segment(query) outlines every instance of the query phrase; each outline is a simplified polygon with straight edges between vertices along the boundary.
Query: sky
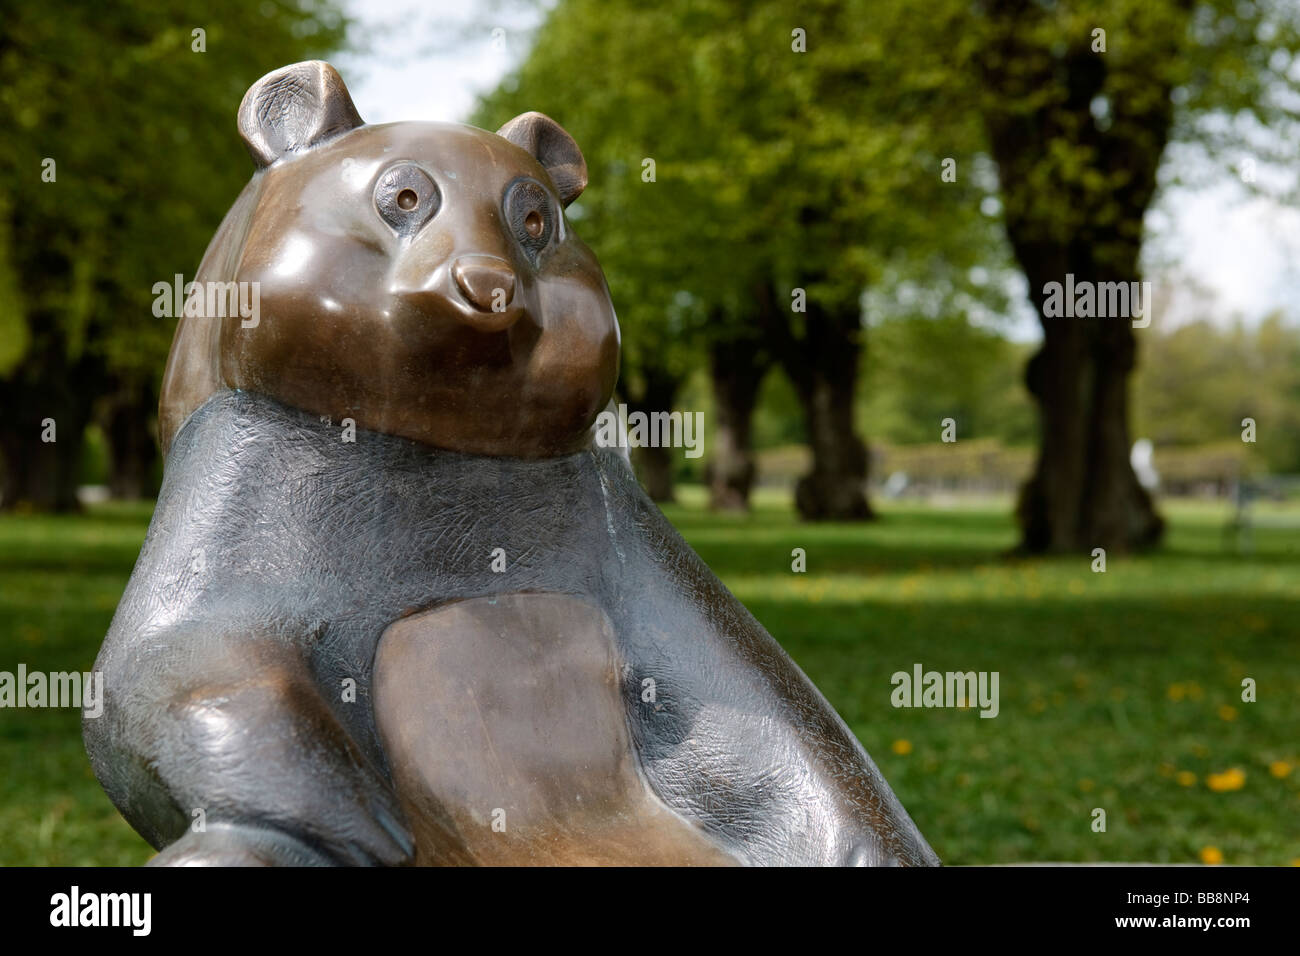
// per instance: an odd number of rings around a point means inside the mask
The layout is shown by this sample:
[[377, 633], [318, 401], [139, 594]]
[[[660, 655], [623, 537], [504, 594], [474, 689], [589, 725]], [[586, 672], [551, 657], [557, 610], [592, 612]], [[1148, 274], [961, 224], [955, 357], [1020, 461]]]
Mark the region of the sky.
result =
[[473, 107], [478, 93], [490, 91], [526, 52], [528, 31], [540, 21], [535, 8], [522, 4], [468, 0], [345, 0], [345, 6], [360, 28], [361, 50], [334, 58], [364, 119], [371, 124], [409, 120], [463, 121]]
[[[359, 29], [360, 50], [335, 58], [362, 116], [371, 123], [417, 120], [464, 121], [479, 94], [490, 90], [527, 51], [529, 31], [541, 20], [536, 5], [494, 0], [344, 0]], [[1186, 275], [1210, 291], [1216, 302], [1210, 317], [1224, 323], [1239, 317], [1252, 324], [1278, 309], [1300, 322], [1300, 211], [1251, 195], [1231, 173], [1223, 170], [1208, 188], [1164, 190], [1148, 215], [1149, 238], [1144, 251], [1145, 279], [1177, 283]], [[1026, 303], [1003, 331], [1015, 340], [1034, 341], [1041, 335], [1037, 318]], [[1184, 295], [1180, 314], [1166, 316], [1172, 322], [1189, 319], [1198, 302]], [[1194, 163], [1193, 159], [1171, 152], [1166, 161]], [[1165, 321], [1157, 302], [1156, 323]]]

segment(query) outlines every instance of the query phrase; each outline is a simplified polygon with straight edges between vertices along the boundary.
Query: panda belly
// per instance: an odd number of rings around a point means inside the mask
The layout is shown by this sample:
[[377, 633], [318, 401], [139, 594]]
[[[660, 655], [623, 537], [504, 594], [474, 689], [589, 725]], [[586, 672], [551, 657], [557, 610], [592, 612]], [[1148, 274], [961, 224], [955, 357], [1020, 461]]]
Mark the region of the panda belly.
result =
[[549, 865], [721, 865], [737, 863], [699, 828], [668, 809], [645, 783], [629, 734], [619, 682], [620, 662], [608, 617], [600, 610], [573, 597], [556, 594], [517, 594], [461, 601], [399, 620], [386, 629], [377, 649], [373, 682], [376, 721], [399, 797], [416, 840], [418, 864]]

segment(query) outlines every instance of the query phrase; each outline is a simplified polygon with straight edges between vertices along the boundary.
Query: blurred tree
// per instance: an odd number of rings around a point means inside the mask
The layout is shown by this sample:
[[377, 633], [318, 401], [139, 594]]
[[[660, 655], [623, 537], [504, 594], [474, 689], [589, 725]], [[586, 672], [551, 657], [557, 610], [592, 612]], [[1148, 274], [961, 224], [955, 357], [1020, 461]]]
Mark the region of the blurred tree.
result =
[[895, 444], [935, 443], [941, 441], [941, 421], [950, 418], [955, 422], [957, 439], [996, 438], [1009, 445], [1031, 445], [1035, 437], [1033, 405], [1019, 383], [1019, 371], [1032, 347], [1011, 342], [996, 331], [974, 325], [958, 312], [935, 318], [912, 316], [892, 318], [871, 326], [872, 345], [864, 371], [864, 388], [860, 397], [864, 418], [872, 422], [873, 436]]
[[[239, 0], [215, 8], [171, 0], [135, 0], [103, 6], [7, 4], [0, 36], [0, 102], [12, 125], [0, 142], [0, 430], [4, 507], [73, 509], [84, 428], [100, 402], [114, 462], [113, 482], [119, 491], [145, 490], [156, 450], [152, 428], [157, 389], [175, 320], [153, 316], [154, 284], [182, 273], [188, 282], [212, 233], [253, 170], [235, 130], [235, 110], [250, 83], [270, 69], [336, 49], [344, 34], [344, 19], [330, 0]], [[56, 442], [41, 441], [46, 419], [54, 420]]]
[[892, 18], [892, 37], [905, 37], [903, 0], [786, 3], [725, 0], [673, 0], [653, 6], [606, 0], [562, 0], [548, 16], [518, 73], [485, 100], [475, 122], [491, 127], [526, 109], [541, 109], [565, 124], [587, 154], [594, 188], [573, 210], [580, 229], [600, 254], [624, 323], [629, 397], [653, 381], [681, 383], [694, 356], [708, 351], [717, 431], [710, 471], [715, 505], [743, 505], [753, 473], [750, 439], [754, 403], [768, 364], [780, 364], [802, 406], [813, 467], [798, 483], [795, 499], [804, 518], [862, 518], [871, 515], [863, 492], [868, 460], [853, 417], [862, 343], [862, 290], [888, 269], [917, 276], [935, 270], [958, 275], [999, 247], [977, 205], [985, 190], [972, 175], [941, 180], [944, 155], [933, 148], [936, 127], [943, 127], [947, 146], [973, 151], [981, 136], [977, 117], [940, 115], [932, 79], [898, 69], [907, 51], [889, 47], [875, 27]]
[[[577, 141], [587, 162], [591, 187], [566, 212], [580, 235], [597, 249], [618, 312], [624, 342], [618, 397], [632, 412], [671, 410], [688, 375], [698, 365], [705, 319], [717, 311], [691, 291], [706, 286], [702, 277], [710, 267], [706, 231], [701, 229], [696, 186], [683, 169], [700, 150], [691, 116], [680, 52], [672, 39], [679, 29], [672, 4], [646, 7], [624, 2], [598, 3], [593, 0], [562, 0], [540, 27], [531, 52], [514, 75], [483, 99], [470, 122], [494, 130], [519, 113], [536, 109], [556, 119]], [[673, 493], [673, 448], [644, 448], [632, 451], [643, 481], [654, 500], [671, 500]]]
[[1147, 437], [1160, 447], [1206, 445], [1240, 439], [1243, 418], [1256, 421], [1256, 442], [1252, 447], [1271, 470], [1282, 473], [1300, 473], [1300, 328], [1275, 313], [1253, 328], [1239, 322], [1224, 328], [1203, 317], [1168, 330], [1159, 330], [1146, 340], [1143, 364], [1135, 377], [1135, 433]]
[[945, 60], [967, 77], [952, 90], [971, 93], [970, 108], [981, 113], [999, 170], [1006, 230], [1044, 328], [1044, 343], [1027, 366], [1026, 381], [1039, 407], [1041, 436], [1037, 468], [1021, 494], [1018, 511], [1025, 551], [1086, 551], [1099, 546], [1116, 553], [1152, 545], [1161, 538], [1163, 523], [1131, 469], [1128, 384], [1136, 353], [1134, 330], [1126, 319], [1052, 318], [1045, 311], [1049, 282], [1137, 282], [1145, 213], [1156, 191], [1162, 154], [1173, 138], [1221, 146], [1237, 115], [1295, 126], [1297, 76], [1292, 68], [1300, 9], [1288, 0], [1103, 0], [1079, 4], [1060, 0], [957, 0], [927, 13], [925, 50], [943, 46]]
[[754, 453], [754, 421], [761, 386], [773, 362], [771, 353], [759, 335], [755, 333], [719, 336], [709, 344], [709, 375], [712, 391], [715, 427], [714, 443], [706, 477], [710, 493], [710, 507], [715, 510], [742, 511], [748, 509], [750, 493], [757, 477], [757, 465]]
[[[938, 290], [936, 315], [963, 315], [979, 304], [996, 313], [1006, 305], [1001, 282], [977, 280], [1001, 275], [1011, 258], [994, 220], [980, 210], [997, 186], [986, 159], [979, 154], [983, 133], [976, 114], [947, 109], [952, 97], [944, 68], [915, 69], [920, 62], [936, 66], [943, 49], [917, 50], [916, 8], [904, 0], [849, 1], [764, 6], [768, 20], [751, 21], [762, 36], [792, 28], [806, 39], [807, 52], [791, 61], [749, 56], [761, 73], [740, 100], [750, 107], [732, 138], [779, 151], [782, 161], [753, 184], [751, 201], [772, 202], [775, 214], [756, 239], [771, 250], [771, 274], [779, 278], [769, 294], [784, 308], [759, 310], [767, 340], [803, 405], [813, 469], [796, 486], [796, 504], [806, 518], [846, 518], [870, 514], [862, 490], [867, 468], [866, 450], [855, 429], [854, 408], [864, 343], [863, 310], [895, 312], [891, 299], [906, 284]], [[788, 297], [799, 287], [807, 292], [807, 314], [790, 310]], [[762, 49], [759, 35], [748, 46]]]

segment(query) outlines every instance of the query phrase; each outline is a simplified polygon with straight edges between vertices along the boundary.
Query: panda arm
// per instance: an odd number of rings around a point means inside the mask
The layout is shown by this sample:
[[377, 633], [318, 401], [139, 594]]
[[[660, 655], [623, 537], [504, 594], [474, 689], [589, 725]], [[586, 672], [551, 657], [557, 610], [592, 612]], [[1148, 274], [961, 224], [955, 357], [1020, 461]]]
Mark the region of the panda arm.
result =
[[370, 762], [321, 695], [300, 647], [279, 637], [200, 626], [111, 648], [101, 658], [110, 704], [101, 720], [86, 720], [86, 739], [98, 775], [127, 820], [161, 852], [153, 864], [309, 864], [392, 865], [410, 862], [414, 846], [387, 776]]

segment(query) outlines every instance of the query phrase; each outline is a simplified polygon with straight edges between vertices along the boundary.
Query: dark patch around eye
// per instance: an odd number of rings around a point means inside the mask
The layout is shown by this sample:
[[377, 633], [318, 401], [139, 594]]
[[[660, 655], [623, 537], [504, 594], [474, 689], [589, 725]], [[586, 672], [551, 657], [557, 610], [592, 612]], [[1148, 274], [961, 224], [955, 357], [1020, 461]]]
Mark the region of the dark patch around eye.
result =
[[375, 189], [374, 198], [375, 207], [380, 216], [395, 232], [404, 237], [414, 236], [436, 213], [440, 205], [440, 194], [432, 178], [417, 165], [408, 162], [394, 165], [381, 175]]
[[505, 219], [510, 232], [535, 264], [540, 253], [549, 244], [556, 227], [554, 205], [549, 194], [542, 185], [531, 179], [517, 179], [507, 187], [504, 203]]

